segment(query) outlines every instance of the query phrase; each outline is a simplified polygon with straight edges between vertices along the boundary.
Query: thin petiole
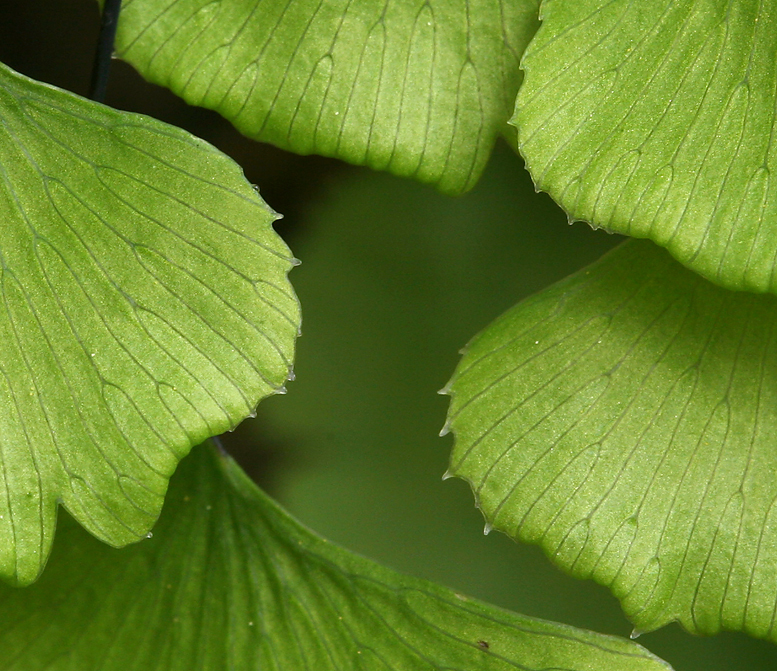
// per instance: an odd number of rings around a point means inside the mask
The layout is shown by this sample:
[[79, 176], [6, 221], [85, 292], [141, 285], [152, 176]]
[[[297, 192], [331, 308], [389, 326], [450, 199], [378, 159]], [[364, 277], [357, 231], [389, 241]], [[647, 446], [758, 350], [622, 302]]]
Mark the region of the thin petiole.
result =
[[100, 30], [91, 78], [89, 98], [98, 102], [104, 102], [106, 93], [116, 33], [121, 6], [121, 0], [105, 0], [102, 14]]

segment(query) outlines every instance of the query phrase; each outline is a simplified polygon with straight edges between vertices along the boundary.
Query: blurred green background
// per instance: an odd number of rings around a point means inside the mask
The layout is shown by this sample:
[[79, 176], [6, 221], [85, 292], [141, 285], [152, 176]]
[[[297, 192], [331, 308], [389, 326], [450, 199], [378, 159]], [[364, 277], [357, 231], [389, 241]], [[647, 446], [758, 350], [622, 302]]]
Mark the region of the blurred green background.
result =
[[[303, 307], [303, 337], [298, 341], [297, 380], [288, 384], [289, 394], [262, 402], [256, 419], [245, 423], [224, 442], [254, 478], [307, 525], [336, 542], [400, 570], [440, 582], [457, 590], [524, 613], [626, 637], [632, 628], [606, 589], [567, 577], [555, 569], [535, 547], [518, 545], [499, 533], [483, 536], [483, 522], [465, 482], [442, 479], [453, 439], [438, 437], [449, 400], [435, 393], [446, 384], [458, 361], [458, 350], [483, 327], [517, 301], [589, 263], [617, 243], [617, 239], [579, 224], [568, 226], [564, 214], [544, 195], [536, 194], [519, 158], [501, 144], [476, 190], [458, 199], [441, 196], [429, 187], [316, 157], [298, 157], [244, 139], [214, 113], [188, 107], [164, 90], [145, 84], [127, 65], [115, 63], [107, 103], [119, 108], [143, 112], [193, 131], [235, 158], [271, 206], [287, 217], [276, 226], [303, 264], [290, 275]], [[3, 0], [0, 24], [0, 59], [23, 73], [85, 95], [99, 18], [92, 0]], [[641, 643], [673, 664], [677, 671], [776, 670], [777, 646], [729, 633], [704, 640], [669, 627], [640, 638]]]

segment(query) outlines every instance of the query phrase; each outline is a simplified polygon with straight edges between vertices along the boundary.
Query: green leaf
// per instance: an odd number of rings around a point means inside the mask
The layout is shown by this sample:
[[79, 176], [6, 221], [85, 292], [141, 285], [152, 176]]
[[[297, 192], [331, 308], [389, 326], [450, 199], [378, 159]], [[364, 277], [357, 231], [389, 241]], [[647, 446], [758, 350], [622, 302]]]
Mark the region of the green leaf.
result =
[[614, 0], [547, 0], [542, 6], [543, 24], [522, 61], [526, 78], [519, 95], [513, 124], [518, 127], [520, 148], [538, 187], [549, 192], [573, 218], [583, 219], [598, 227], [654, 240], [689, 268], [728, 288], [777, 292], [777, 190], [770, 176], [777, 168], [777, 144], [773, 141], [777, 103], [777, 1]]
[[152, 539], [119, 551], [97, 543], [66, 519], [48, 571], [37, 584], [23, 591], [0, 586], [0, 668], [4, 671], [68, 670], [91, 671], [167, 671], [204, 669], [355, 670], [477, 669], [657, 671], [670, 668], [635, 643], [509, 613], [464, 597], [435, 584], [401, 575], [331, 544], [302, 527], [262, 494], [233, 461], [208, 448], [198, 448], [172, 479], [168, 501]]
[[182, 131], [141, 116], [119, 112], [32, 81], [0, 65], [0, 289], [0, 576], [23, 585], [36, 579], [51, 547], [58, 502], [95, 536], [115, 546], [135, 541], [147, 533], [159, 514], [170, 474], [192, 445], [232, 427], [253, 410], [260, 398], [278, 391], [288, 375], [299, 320], [297, 303], [286, 277], [291, 264], [288, 250], [270, 226], [276, 217], [245, 180], [238, 166], [214, 148]]
[[774, 296], [735, 293], [715, 286], [680, 266], [664, 251], [645, 241], [630, 241], [590, 267], [514, 307], [472, 341], [451, 383], [453, 397], [449, 417], [456, 439], [449, 472], [469, 481], [489, 525], [523, 541], [539, 544], [556, 564], [574, 575], [609, 586], [639, 630], [649, 631], [678, 619], [690, 631], [709, 634], [726, 628], [777, 641], [775, 623], [777, 563], [777, 454], [774, 448], [777, 412], [777, 300]]
[[506, 129], [520, 79], [518, 62], [526, 44], [537, 28], [537, 0], [362, 1], [278, 0], [125, 0], [117, 38], [117, 54], [134, 65], [150, 81], [167, 87], [191, 103], [217, 110], [246, 135], [302, 154], [317, 153], [433, 183], [446, 192], [458, 193], [472, 187], [484, 167], [498, 133]]

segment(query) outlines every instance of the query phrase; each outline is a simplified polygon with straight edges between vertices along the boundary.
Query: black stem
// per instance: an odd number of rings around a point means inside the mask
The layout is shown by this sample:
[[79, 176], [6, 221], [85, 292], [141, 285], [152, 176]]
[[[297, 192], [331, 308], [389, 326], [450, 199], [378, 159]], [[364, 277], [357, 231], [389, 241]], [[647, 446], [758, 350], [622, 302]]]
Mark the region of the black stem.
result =
[[113, 50], [121, 5], [121, 0], [105, 0], [103, 8], [100, 32], [93, 67], [89, 96], [93, 101], [101, 102], [105, 100]]

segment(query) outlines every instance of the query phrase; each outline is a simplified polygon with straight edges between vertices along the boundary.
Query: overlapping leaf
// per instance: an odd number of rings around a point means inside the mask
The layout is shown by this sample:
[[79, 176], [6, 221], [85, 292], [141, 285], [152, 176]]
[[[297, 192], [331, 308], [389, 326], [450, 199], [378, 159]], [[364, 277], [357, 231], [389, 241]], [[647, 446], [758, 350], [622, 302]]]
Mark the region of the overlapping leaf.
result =
[[497, 134], [505, 128], [512, 109], [519, 81], [518, 59], [537, 26], [537, 0], [431, 0], [295, 0], [124, 0], [116, 52], [135, 66], [150, 81], [170, 88], [189, 102], [219, 111], [247, 135], [299, 153], [318, 153], [434, 183], [447, 192], [460, 192], [472, 186], [483, 169]]
[[450, 419], [456, 438], [450, 472], [469, 481], [490, 525], [524, 541], [540, 544], [553, 561], [579, 578], [591, 578], [610, 587], [640, 630], [653, 630], [675, 619], [694, 632], [712, 633], [726, 627], [777, 641], [777, 552], [777, 454], [774, 438], [777, 427], [777, 300], [774, 296], [734, 293], [715, 286], [680, 266], [664, 251], [647, 241], [630, 241], [585, 270], [509, 310], [471, 343], [452, 381]]
[[389, 671], [500, 669], [579, 671], [666, 671], [670, 667], [631, 642], [508, 613], [454, 593], [432, 583], [403, 576], [332, 545], [303, 528], [263, 495], [232, 461], [207, 448], [198, 448], [172, 479], [168, 503], [151, 540], [118, 551], [99, 544], [66, 519], [50, 566], [38, 584], [22, 591], [0, 586], [0, 670], [5, 671], [92, 671], [254, 669], [285, 671], [372, 670]]
[[519, 95], [513, 123], [518, 127], [520, 148], [539, 187], [549, 192], [572, 216], [615, 231], [655, 240], [683, 263], [713, 281], [729, 288], [777, 292], [777, 191], [771, 176], [777, 166], [777, 146], [774, 141], [777, 100], [777, 2], [773, 0], [710, 1], [682, 0], [547, 0], [542, 7], [543, 24], [523, 61], [526, 78]]
[[179, 130], [141, 116], [118, 112], [22, 77], [0, 65], [0, 360], [0, 576], [23, 584], [35, 579], [43, 566], [52, 541], [57, 503], [62, 503], [91, 533], [116, 546], [142, 538], [157, 518], [171, 473], [192, 445], [229, 428], [252, 412], [260, 398], [278, 390], [288, 375], [299, 318], [297, 302], [285, 276], [292, 263], [287, 248], [270, 227], [276, 216], [261, 200], [232, 161], [208, 145]]

